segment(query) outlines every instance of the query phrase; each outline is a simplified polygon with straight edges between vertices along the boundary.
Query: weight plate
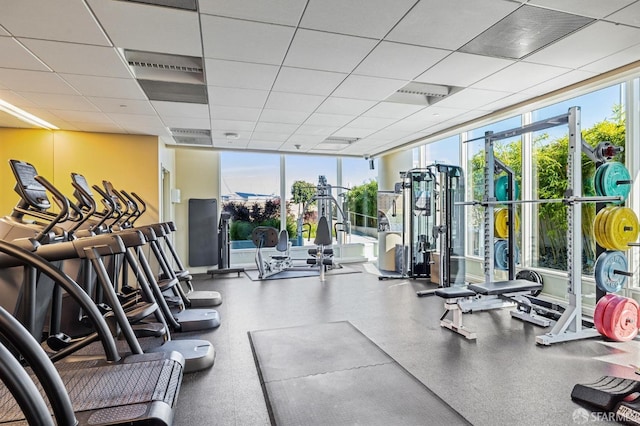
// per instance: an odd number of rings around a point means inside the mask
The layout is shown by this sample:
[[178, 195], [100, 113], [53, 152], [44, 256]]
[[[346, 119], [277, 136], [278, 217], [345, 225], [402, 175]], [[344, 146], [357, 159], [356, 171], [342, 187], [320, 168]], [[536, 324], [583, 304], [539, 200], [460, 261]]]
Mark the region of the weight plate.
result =
[[601, 181], [601, 177], [602, 173], [607, 166], [607, 162], [597, 168], [594, 177], [594, 186], [596, 193], [596, 195], [601, 196], [603, 196], [603, 191], [601, 185], [600, 186]]
[[[494, 227], [496, 237], [501, 238], [507, 238], [509, 234], [508, 209], [506, 208], [496, 209], [494, 215]], [[519, 229], [520, 223], [519, 216], [514, 211], [515, 221], [515, 230]]]
[[[508, 240], [499, 239], [494, 242], [494, 265], [496, 269], [501, 270], [508, 270], [509, 264]], [[517, 246], [515, 249], [516, 254], [515, 263], [519, 265], [520, 259], [520, 252]]]
[[638, 219], [634, 211], [627, 207], [615, 207], [606, 217], [605, 228], [607, 232], [606, 239], [610, 244], [609, 248], [616, 250], [628, 250], [628, 244], [636, 241], [638, 237], [639, 229]]
[[606, 336], [615, 341], [629, 341], [636, 337], [638, 333], [638, 321], [639, 305], [635, 300], [623, 297], [619, 297], [607, 305], [603, 315], [603, 325]]
[[[627, 183], [617, 183], [620, 181], [629, 181], [631, 178], [628, 170], [621, 162], [609, 162], [605, 164], [606, 168], [602, 172], [600, 176], [600, 186], [603, 196], [622, 196], [625, 201], [631, 189], [631, 185]], [[621, 202], [617, 202], [613, 204], [621, 204]]]
[[594, 276], [597, 287], [606, 292], [615, 293], [621, 290], [626, 282], [627, 276], [619, 274], [614, 271], [622, 271], [626, 272], [628, 269], [628, 264], [627, 259], [624, 253], [620, 251], [607, 251], [600, 254], [595, 263]]
[[[508, 201], [508, 175], [501, 175], [495, 180], [494, 187], [494, 191], [495, 196], [498, 201]], [[515, 185], [515, 189], [514, 200], [517, 200], [519, 197], [520, 189], [518, 184], [516, 180]]]
[[616, 300], [619, 296], [612, 294], [606, 294], [597, 302], [596, 307], [594, 313], [594, 324], [598, 332], [602, 335], [606, 336], [604, 328], [604, 313], [608, 305], [612, 300]]
[[[540, 274], [535, 271], [523, 269], [515, 275], [515, 279], [521, 279], [533, 282], [540, 284], [543, 284], [542, 278]], [[542, 288], [532, 293], [532, 296], [536, 297], [542, 292]]]
[[596, 219], [593, 226], [597, 229], [597, 233], [595, 234], [597, 242], [600, 246], [607, 249], [611, 248], [611, 244], [608, 240], [607, 235], [606, 223], [606, 219], [611, 210], [613, 210], [615, 207], [610, 206], [600, 210], [596, 216]]

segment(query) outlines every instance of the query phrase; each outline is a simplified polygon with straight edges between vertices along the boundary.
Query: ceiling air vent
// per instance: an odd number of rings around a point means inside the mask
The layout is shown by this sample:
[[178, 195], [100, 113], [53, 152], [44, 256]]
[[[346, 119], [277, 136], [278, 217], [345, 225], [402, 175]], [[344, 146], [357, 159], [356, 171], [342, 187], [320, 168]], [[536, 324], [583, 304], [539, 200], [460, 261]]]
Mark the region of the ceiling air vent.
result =
[[524, 5], [507, 16], [459, 49], [461, 52], [512, 59], [520, 59], [591, 23], [593, 19], [582, 16], [532, 6]]
[[331, 136], [327, 138], [321, 143], [329, 143], [336, 144], [349, 145], [359, 140], [359, 138], [353, 137], [343, 137]]
[[212, 147], [213, 145], [211, 135], [211, 131], [206, 129], [171, 128], [169, 129], [175, 142], [179, 145], [207, 147]]
[[203, 61], [201, 57], [184, 56], [142, 51], [130, 50], [124, 50], [123, 53], [126, 61], [137, 79], [142, 80], [166, 81], [171, 82], [195, 84], [204, 84], [205, 80], [203, 66]]
[[330, 136], [324, 140], [319, 144], [312, 148], [312, 151], [339, 151], [347, 147], [355, 142], [359, 140], [359, 138], [353, 137], [346, 137]]
[[188, 84], [148, 80], [137, 80], [149, 100], [158, 101], [180, 102], [187, 103], [208, 104], [207, 89], [205, 85]]
[[127, 2], [138, 3], [150, 5], [166, 7], [177, 9], [193, 11], [197, 11], [197, 0], [120, 0]]
[[398, 103], [429, 106], [461, 89], [459, 88], [426, 83], [414, 82], [410, 82], [386, 99], [386, 101]]

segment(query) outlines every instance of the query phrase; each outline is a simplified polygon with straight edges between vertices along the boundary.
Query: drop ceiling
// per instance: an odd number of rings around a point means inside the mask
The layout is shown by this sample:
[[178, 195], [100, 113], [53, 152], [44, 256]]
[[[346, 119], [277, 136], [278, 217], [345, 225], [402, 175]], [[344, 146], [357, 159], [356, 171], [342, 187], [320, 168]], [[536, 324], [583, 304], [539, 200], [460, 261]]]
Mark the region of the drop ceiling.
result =
[[[197, 138], [196, 146], [212, 149], [315, 153], [354, 156], [374, 156], [510, 106], [640, 61], [640, 1], [628, 0], [418, 0], [46, 0], [10, 0], [4, 3], [0, 19], [0, 98], [65, 130], [155, 135], [180, 149]], [[0, 127], [29, 127], [9, 116], [0, 115]], [[173, 77], [184, 71], [188, 73], [172, 82]]]

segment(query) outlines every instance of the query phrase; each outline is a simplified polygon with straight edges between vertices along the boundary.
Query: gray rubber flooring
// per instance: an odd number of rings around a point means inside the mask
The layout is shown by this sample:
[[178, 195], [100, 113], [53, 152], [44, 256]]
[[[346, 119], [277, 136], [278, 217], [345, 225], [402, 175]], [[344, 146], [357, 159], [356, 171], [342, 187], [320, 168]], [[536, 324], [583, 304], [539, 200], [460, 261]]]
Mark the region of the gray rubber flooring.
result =
[[[207, 338], [214, 344], [217, 353], [215, 367], [206, 371], [185, 375], [178, 401], [174, 425], [269, 425], [270, 419], [247, 332], [333, 322], [348, 321], [411, 374], [474, 425], [574, 425], [574, 415], [581, 407], [569, 399], [574, 383], [588, 383], [604, 375], [614, 375], [638, 379], [633, 366], [640, 364], [640, 343], [636, 341], [614, 344], [595, 339], [562, 343], [546, 347], [536, 346], [534, 336], [545, 333], [545, 329], [511, 318], [507, 309], [465, 315], [464, 324], [478, 334], [477, 342], [469, 341], [438, 325], [444, 302], [438, 297], [417, 298], [414, 292], [429, 288], [422, 280], [381, 280], [364, 269], [363, 273], [331, 276], [322, 284], [317, 277], [255, 282], [244, 276], [199, 276], [194, 283], [197, 288], [221, 291], [224, 301], [217, 309], [221, 316], [222, 326], [210, 332], [174, 334], [174, 338]], [[335, 424], [330, 413], [326, 413], [326, 425]], [[381, 382], [379, 392], [386, 392]]]
[[346, 321], [254, 331], [249, 333], [272, 422], [278, 425], [365, 425], [412, 425], [424, 423], [469, 425], [465, 419], [398, 364], [351, 324]]

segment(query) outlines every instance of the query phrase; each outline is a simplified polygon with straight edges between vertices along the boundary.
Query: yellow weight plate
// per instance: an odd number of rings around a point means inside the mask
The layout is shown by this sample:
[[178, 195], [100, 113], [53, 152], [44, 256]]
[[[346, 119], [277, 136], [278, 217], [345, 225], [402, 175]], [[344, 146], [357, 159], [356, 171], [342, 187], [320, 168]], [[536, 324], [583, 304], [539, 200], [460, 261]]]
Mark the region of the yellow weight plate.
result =
[[[495, 235], [499, 238], [507, 238], [509, 234], [508, 211], [509, 210], [505, 208], [501, 208], [496, 210], [494, 214], [494, 225]], [[520, 223], [519, 216], [514, 211], [515, 223], [515, 230], [519, 229]]]
[[634, 242], [638, 239], [639, 228], [638, 219], [634, 211], [627, 207], [619, 207], [611, 211], [606, 219], [606, 227], [608, 231], [607, 235], [607, 239], [611, 244], [615, 250], [628, 250], [628, 243]]
[[596, 216], [594, 224], [595, 235], [597, 243], [602, 247], [607, 249], [611, 249], [611, 244], [607, 238], [606, 219], [611, 210], [616, 207], [610, 206], [600, 210]]

